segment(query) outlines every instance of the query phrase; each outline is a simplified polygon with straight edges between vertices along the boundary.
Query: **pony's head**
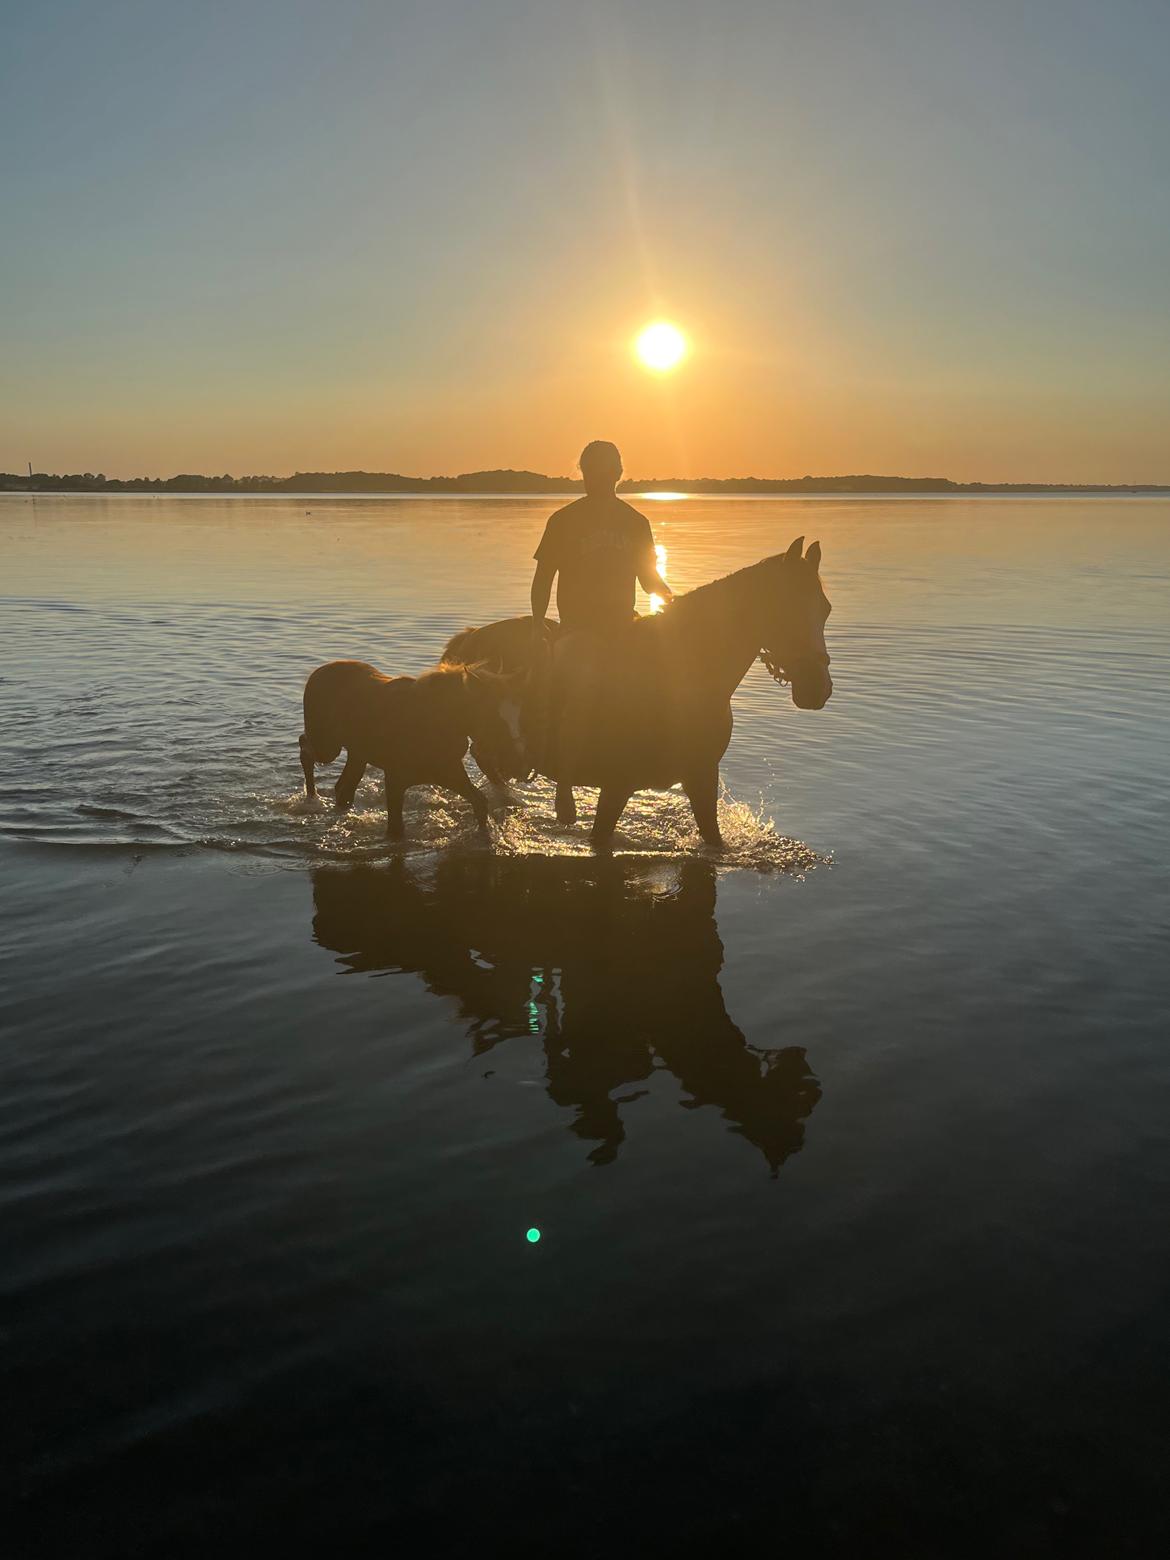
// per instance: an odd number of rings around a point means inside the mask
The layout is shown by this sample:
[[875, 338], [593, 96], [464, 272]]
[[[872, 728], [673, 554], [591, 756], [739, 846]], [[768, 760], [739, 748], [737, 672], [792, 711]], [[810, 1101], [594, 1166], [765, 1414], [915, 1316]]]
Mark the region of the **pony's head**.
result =
[[820, 543], [814, 541], [802, 557], [804, 537], [797, 538], [784, 554], [768, 560], [763, 572], [765, 599], [763, 614], [764, 636], [760, 658], [776, 681], [791, 683], [793, 703], [800, 709], [822, 709], [831, 697], [833, 685], [829, 672], [830, 658], [826, 647], [824, 630], [831, 608], [819, 579]]
[[475, 665], [461, 669], [468, 709], [468, 732], [478, 752], [506, 779], [527, 777], [531, 768], [523, 743], [520, 723], [522, 690], [527, 678], [527, 671], [501, 675]]
[[528, 774], [530, 768], [520, 740], [519, 711], [520, 689], [528, 673], [496, 674], [479, 665], [458, 665], [444, 664], [415, 678], [411, 691], [413, 717], [421, 731], [445, 732], [447, 736], [469, 738], [476, 749], [500, 774], [512, 778]]

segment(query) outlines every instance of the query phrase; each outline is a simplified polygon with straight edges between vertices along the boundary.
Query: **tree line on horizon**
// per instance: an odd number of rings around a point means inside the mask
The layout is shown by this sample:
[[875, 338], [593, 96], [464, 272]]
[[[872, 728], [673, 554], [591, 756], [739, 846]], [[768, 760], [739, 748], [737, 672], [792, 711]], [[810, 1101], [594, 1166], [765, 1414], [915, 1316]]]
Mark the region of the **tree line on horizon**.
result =
[[[582, 491], [580, 478], [555, 477], [524, 470], [498, 469], [450, 476], [415, 477], [379, 472], [298, 472], [288, 477], [181, 474], [170, 477], [107, 478], [103, 473], [31, 474], [0, 473], [0, 492], [99, 492], [383, 494], [389, 493], [556, 494]], [[796, 478], [669, 478], [623, 479], [619, 489], [628, 492], [669, 491], [691, 493], [883, 493], [1058, 492], [1113, 493], [1170, 491], [1155, 484], [960, 483], [945, 478], [868, 475], [806, 476]]]

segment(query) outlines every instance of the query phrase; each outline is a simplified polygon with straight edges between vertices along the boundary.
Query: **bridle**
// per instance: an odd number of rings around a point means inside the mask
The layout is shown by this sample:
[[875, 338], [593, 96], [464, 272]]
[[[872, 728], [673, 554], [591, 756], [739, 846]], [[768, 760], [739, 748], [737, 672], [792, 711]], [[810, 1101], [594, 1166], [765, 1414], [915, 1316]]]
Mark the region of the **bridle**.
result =
[[791, 677], [785, 669], [767, 649], [761, 648], [758, 658], [775, 682], [783, 686], [791, 683]]
[[[765, 648], [761, 648], [758, 658], [773, 679], [781, 686], [792, 684], [792, 674], [777, 658], [772, 652]], [[827, 668], [830, 663], [828, 655], [818, 654], [799, 659], [810, 661], [817, 661]]]

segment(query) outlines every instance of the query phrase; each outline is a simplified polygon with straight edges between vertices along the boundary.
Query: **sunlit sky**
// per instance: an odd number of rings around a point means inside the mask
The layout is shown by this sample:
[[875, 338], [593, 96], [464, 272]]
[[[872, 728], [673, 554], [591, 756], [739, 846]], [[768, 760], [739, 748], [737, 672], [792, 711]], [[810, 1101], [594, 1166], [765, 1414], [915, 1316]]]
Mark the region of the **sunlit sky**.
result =
[[[902, 473], [982, 480], [1170, 481], [1170, 4], [1159, 0], [657, 0], [418, 0], [200, 0], [4, 3], [0, 65], [0, 469], [97, 470], [115, 474], [353, 468], [428, 473], [511, 466], [565, 474], [587, 438], [615, 438], [636, 475]], [[657, 318], [679, 324], [690, 350], [673, 373], [650, 373], [631, 350], [639, 330]]]

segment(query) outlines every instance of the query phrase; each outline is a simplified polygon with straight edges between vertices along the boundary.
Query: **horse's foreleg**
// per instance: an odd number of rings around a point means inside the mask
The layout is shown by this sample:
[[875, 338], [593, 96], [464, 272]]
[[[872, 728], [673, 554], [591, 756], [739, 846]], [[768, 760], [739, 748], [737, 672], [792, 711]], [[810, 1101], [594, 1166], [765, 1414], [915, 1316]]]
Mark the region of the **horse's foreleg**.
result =
[[302, 732], [299, 739], [299, 749], [301, 765], [304, 777], [306, 797], [310, 799], [315, 798], [316, 792], [314, 771], [315, 761], [313, 751], [306, 733]]
[[387, 817], [386, 835], [388, 839], [401, 840], [404, 834], [403, 807], [405, 787], [388, 773], [385, 773], [385, 801]]
[[471, 780], [463, 766], [460, 762], [449, 771], [445, 771], [437, 783], [461, 796], [471, 804], [475, 815], [477, 826], [481, 832], [486, 832], [488, 825], [488, 807], [484, 796]]
[[603, 786], [600, 792], [596, 813], [590, 836], [591, 842], [596, 849], [608, 849], [619, 818], [632, 793], [632, 789], [623, 787]]
[[347, 751], [347, 759], [334, 790], [335, 802], [339, 810], [348, 809], [353, 803], [357, 788], [366, 771], [367, 761], [363, 756]]
[[471, 755], [481, 772], [489, 783], [496, 786], [503, 786], [505, 782], [503, 776], [495, 767], [482, 753], [477, 744], [473, 742], [471, 746]]
[[691, 804], [700, 834], [705, 843], [715, 848], [722, 848], [723, 844], [718, 821], [717, 801], [719, 780], [718, 765], [712, 768], [703, 770], [701, 774], [684, 780], [684, 789]]
[[572, 826], [577, 821], [577, 811], [574, 793], [572, 785], [565, 780], [558, 780], [556, 784], [555, 811], [557, 821], [564, 826]]

